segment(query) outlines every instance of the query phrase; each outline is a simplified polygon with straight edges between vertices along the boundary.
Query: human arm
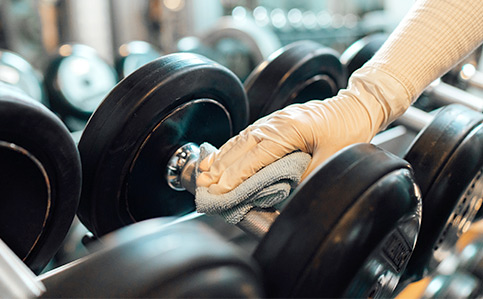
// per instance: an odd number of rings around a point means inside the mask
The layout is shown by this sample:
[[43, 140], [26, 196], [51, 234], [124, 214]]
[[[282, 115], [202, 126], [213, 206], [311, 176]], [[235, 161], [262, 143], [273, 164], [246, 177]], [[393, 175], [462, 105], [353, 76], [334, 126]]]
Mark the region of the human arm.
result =
[[197, 185], [209, 187], [210, 192], [217, 194], [224, 193], [234, 188], [261, 168], [295, 150], [300, 150], [312, 154], [312, 161], [303, 177], [304, 178], [325, 160], [339, 150], [353, 143], [370, 141], [376, 133], [402, 114], [430, 83], [442, 75], [479, 45], [483, 39], [483, 0], [418, 0], [413, 6], [411, 10], [373, 58], [351, 76], [347, 89], [341, 90], [335, 97], [322, 101], [316, 100], [301, 104], [292, 105], [271, 114], [257, 121], [228, 142], [215, 153], [206, 158], [200, 165], [202, 173], [198, 178]]

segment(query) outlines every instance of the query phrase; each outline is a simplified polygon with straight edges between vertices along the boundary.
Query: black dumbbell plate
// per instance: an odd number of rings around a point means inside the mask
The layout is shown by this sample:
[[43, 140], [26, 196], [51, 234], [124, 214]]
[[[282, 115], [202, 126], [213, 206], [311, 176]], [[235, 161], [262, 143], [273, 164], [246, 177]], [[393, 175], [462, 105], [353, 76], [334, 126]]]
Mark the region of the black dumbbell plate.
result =
[[42, 298], [258, 298], [263, 297], [257, 270], [249, 256], [228, 243], [208, 228], [194, 221], [167, 225], [162, 219], [153, 219], [124, 228], [106, 236], [101, 240], [102, 246], [93, 254], [82, 260], [40, 277], [47, 289]]
[[259, 118], [293, 103], [299, 103], [314, 99], [323, 99], [334, 96], [340, 88], [346, 87], [345, 72], [339, 60], [337, 52], [312, 41], [299, 41], [280, 49], [270, 56], [269, 60], [263, 62], [256, 68], [252, 72], [246, 80], [244, 84], [250, 104], [250, 122], [253, 122]]
[[413, 166], [417, 182], [420, 186], [423, 198], [423, 216], [420, 237], [413, 256], [405, 275], [409, 279], [420, 279], [436, 268], [439, 263], [448, 255], [460, 235], [468, 228], [481, 204], [483, 192], [483, 114], [459, 105], [451, 105], [442, 109], [431, 123], [419, 133], [405, 157]]
[[421, 213], [421, 203], [418, 189], [414, 183], [410, 168], [407, 162], [369, 144], [359, 144], [345, 149], [338, 153], [319, 168], [296, 189], [289, 202], [261, 242], [254, 255], [262, 267], [269, 297], [316, 297], [321, 298], [354, 297], [361, 298], [389, 296], [396, 285], [411, 255], [419, 229]]
[[0, 84], [0, 188], [2, 192], [0, 214], [0, 237], [34, 272], [40, 272], [47, 264], [59, 248], [71, 225], [78, 205], [81, 185], [81, 175], [79, 154], [67, 129], [57, 117], [42, 105], [12, 87]]
[[201, 143], [206, 141], [218, 147], [228, 140], [234, 134], [246, 126], [248, 106], [241, 82], [227, 69], [199, 55], [185, 53], [165, 56], [143, 66], [120, 82], [103, 101], [90, 120], [81, 138], [79, 145], [83, 166], [83, 187], [79, 212], [80, 219], [95, 235], [102, 235], [115, 229], [133, 222], [155, 217], [182, 215], [194, 210], [193, 195], [187, 192], [174, 191], [168, 185], [165, 177], [166, 167], [169, 159], [177, 149], [188, 142]]
[[355, 71], [363, 66], [367, 61], [371, 59], [384, 43], [387, 39], [388, 36], [385, 34], [374, 34], [365, 37], [355, 42], [342, 53], [340, 59], [342, 63], [347, 69], [347, 75], [349, 76]]

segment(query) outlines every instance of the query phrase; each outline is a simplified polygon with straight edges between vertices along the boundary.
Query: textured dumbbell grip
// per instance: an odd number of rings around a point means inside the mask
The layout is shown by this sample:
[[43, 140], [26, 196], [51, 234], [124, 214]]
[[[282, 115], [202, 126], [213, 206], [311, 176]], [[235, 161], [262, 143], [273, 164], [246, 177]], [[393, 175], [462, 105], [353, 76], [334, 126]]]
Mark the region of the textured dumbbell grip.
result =
[[280, 214], [279, 210], [273, 209], [252, 208], [245, 216], [237, 225], [239, 227], [244, 231], [258, 239], [262, 239], [268, 231], [275, 220]]

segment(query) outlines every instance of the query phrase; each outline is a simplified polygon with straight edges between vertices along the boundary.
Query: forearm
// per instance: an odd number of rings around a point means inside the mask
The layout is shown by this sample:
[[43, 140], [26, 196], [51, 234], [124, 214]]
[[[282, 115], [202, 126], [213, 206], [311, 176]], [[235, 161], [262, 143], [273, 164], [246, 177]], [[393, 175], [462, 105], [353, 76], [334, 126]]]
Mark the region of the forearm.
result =
[[[363, 74], [367, 74], [364, 78], [367, 84], [379, 87], [376, 91], [381, 107], [379, 111], [373, 110], [368, 111], [376, 123], [380, 121], [380, 127], [384, 127], [402, 114], [430, 83], [445, 73], [483, 42], [483, 0], [417, 0], [409, 12], [375, 56], [351, 77]], [[392, 77], [384, 80], [395, 81], [390, 85], [378, 83], [383, 77]], [[384, 113], [382, 120], [377, 118], [380, 112]]]

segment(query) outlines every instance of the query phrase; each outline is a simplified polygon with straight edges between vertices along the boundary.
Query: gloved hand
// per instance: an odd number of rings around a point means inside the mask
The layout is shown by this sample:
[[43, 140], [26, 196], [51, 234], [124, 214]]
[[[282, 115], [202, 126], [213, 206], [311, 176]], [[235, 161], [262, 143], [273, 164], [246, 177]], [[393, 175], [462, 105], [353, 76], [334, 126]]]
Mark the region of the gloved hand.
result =
[[262, 167], [295, 150], [299, 149], [314, 155], [312, 161], [303, 177], [304, 178], [318, 165], [337, 151], [348, 145], [359, 142], [368, 142], [378, 131], [403, 113], [430, 83], [441, 76], [480, 44], [483, 40], [483, 0], [420, 0], [415, 2], [411, 10], [372, 59], [363, 67], [351, 76], [347, 90], [343, 90], [335, 97], [325, 101], [313, 101], [305, 104], [293, 105], [274, 113], [259, 120], [221, 147], [219, 151], [207, 157], [200, 165], [201, 174], [196, 181], [199, 186], [209, 187], [209, 191], [215, 194], [224, 193], [234, 188]]
[[[198, 186], [209, 187], [209, 192], [216, 194], [228, 192], [262, 168], [289, 153], [298, 150], [312, 154], [312, 160], [302, 178], [303, 179], [312, 171], [325, 160], [339, 150], [353, 143], [370, 141], [373, 137], [386, 122], [395, 118], [394, 113], [401, 114], [410, 103], [407, 99], [407, 93], [400, 84], [387, 74], [371, 68], [354, 73], [347, 89], [340, 92], [336, 97], [323, 101], [314, 100], [303, 104], [294, 104], [260, 119], [230, 140], [217, 151], [208, 156], [200, 165], [201, 173], [196, 181]], [[375, 95], [389, 93], [384, 99], [389, 99], [393, 103], [407, 103], [390, 108], [385, 102], [381, 103]], [[393, 95], [402, 97], [404, 101], [392, 99]], [[400, 92], [394, 92], [399, 85]]]

